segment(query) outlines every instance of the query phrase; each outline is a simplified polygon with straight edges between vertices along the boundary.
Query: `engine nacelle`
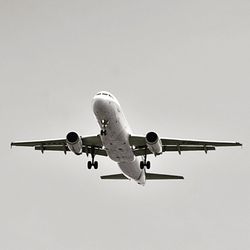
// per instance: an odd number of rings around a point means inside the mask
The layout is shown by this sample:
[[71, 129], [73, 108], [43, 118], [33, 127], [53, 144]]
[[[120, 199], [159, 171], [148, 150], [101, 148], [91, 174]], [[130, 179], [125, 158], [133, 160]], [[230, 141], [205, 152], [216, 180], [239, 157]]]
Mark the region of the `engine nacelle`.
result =
[[75, 132], [71, 132], [67, 134], [66, 138], [66, 142], [69, 149], [77, 155], [78, 155], [82, 154], [82, 141], [79, 135]]
[[155, 132], [149, 132], [148, 134], [147, 132], [146, 139], [146, 143], [148, 147], [148, 148], [154, 155], [158, 155], [162, 153], [162, 145], [161, 141], [158, 136]]

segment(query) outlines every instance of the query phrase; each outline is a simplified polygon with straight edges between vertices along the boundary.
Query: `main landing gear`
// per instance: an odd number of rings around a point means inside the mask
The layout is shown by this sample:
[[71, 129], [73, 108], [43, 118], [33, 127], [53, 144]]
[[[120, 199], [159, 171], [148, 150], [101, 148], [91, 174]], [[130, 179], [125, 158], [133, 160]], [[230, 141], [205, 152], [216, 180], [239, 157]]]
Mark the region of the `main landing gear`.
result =
[[97, 169], [98, 167], [98, 161], [88, 161], [87, 165], [88, 169], [91, 169], [93, 165], [94, 169]]
[[144, 169], [145, 166], [147, 169], [150, 169], [151, 165], [150, 161], [144, 162], [146, 161], [141, 161], [140, 164], [140, 168], [143, 169]]
[[101, 120], [101, 125], [102, 129], [101, 129], [100, 133], [103, 137], [105, 135], [106, 136], [107, 135], [107, 131], [106, 128], [108, 125], [109, 121], [105, 120]]
[[87, 166], [88, 169], [91, 169], [93, 165], [94, 169], [98, 169], [98, 161], [95, 161], [94, 158], [95, 157], [94, 148], [92, 148], [91, 151], [91, 156], [92, 160], [90, 161], [88, 161]]
[[145, 166], [147, 169], [150, 169], [151, 165], [150, 161], [147, 161], [147, 155], [145, 151], [145, 153], [144, 160], [142, 161], [140, 161], [140, 168], [143, 169], [144, 169]]

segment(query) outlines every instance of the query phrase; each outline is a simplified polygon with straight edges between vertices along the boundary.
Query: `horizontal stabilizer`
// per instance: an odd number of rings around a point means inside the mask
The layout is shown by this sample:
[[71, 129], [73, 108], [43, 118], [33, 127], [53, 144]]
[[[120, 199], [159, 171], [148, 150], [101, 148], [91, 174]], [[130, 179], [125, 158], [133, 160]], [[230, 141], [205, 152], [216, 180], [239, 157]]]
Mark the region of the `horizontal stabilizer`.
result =
[[169, 179], [184, 179], [184, 177], [182, 176], [169, 175], [163, 174], [147, 173], [146, 174], [146, 179], [149, 180], [161, 180], [166, 179], [164, 180]]
[[[162, 180], [179, 179], [184, 179], [184, 177], [182, 176], [169, 175], [163, 174], [148, 173], [144, 173], [146, 174], [146, 179], [149, 180]], [[129, 180], [125, 175], [121, 174], [114, 174], [112, 175], [107, 175], [99, 177], [102, 179], [111, 180]]]
[[99, 177], [102, 179], [105, 179], [108, 180], [106, 179], [111, 180], [129, 180], [125, 175], [121, 174], [115, 174], [111, 175], [108, 175]]

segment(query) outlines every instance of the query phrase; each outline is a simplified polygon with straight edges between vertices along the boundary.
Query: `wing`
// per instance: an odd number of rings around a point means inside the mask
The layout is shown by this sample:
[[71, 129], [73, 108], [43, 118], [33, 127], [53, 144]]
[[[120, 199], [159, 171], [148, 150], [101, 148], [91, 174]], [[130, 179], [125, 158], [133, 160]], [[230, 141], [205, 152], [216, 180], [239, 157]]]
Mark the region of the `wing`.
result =
[[[30, 141], [26, 141], [12, 142], [10, 147], [15, 146], [34, 147], [35, 150], [40, 150], [41, 152], [48, 151], [63, 151], [66, 155], [66, 152], [70, 151], [67, 145], [66, 140], [67, 139], [54, 139], [50, 140], [46, 140]], [[81, 137], [83, 146], [81, 150], [87, 154], [90, 153], [93, 148], [96, 155], [107, 156], [106, 150], [102, 149], [103, 145], [99, 135], [95, 136], [91, 136]]]
[[[218, 147], [237, 146], [242, 146], [242, 144], [238, 142], [218, 141], [193, 140], [178, 139], [168, 138], [161, 138], [162, 147], [162, 151], [164, 152], [169, 151], [175, 151], [179, 152], [180, 155], [182, 151], [204, 151], [206, 152], [210, 150], [215, 150], [217, 146]], [[152, 153], [147, 147], [146, 142], [146, 138], [143, 136], [135, 136], [131, 135], [129, 139], [130, 143], [130, 145], [134, 147], [134, 154], [137, 156], [148, 154], [152, 154]]]

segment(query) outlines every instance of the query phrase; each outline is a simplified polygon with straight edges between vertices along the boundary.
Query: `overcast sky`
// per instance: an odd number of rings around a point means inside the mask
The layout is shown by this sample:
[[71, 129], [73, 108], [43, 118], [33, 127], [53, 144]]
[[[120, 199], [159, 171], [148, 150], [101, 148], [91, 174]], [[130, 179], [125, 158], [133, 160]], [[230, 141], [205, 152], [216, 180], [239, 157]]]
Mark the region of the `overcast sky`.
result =
[[[97, 1], [60, 1], [0, 0], [0, 115], [1, 119], [0, 214], [0, 249], [51, 250], [105, 249], [114, 250], [140, 249], [145, 250], [157, 249], [248, 250], [250, 246], [250, 160], [249, 156], [250, 130], [250, 101], [249, 97], [250, 69], [250, 1], [239, 0], [147, 1], [143, 0]], [[65, 155], [59, 152], [47, 152], [43, 155], [31, 148], [10, 148], [10, 141], [55, 138], [64, 138], [68, 132], [73, 130], [83, 135], [98, 134], [99, 130], [91, 106], [92, 97], [100, 90], [108, 90], [117, 97], [135, 134], [145, 134], [149, 131], [155, 131], [162, 137], [171, 137], [216, 140], [233, 140], [243, 142], [244, 148], [221, 148], [206, 155], [202, 152], [168, 153], [156, 158], [151, 156], [151, 172], [181, 175], [185, 176], [185, 181], [150, 181], [143, 187], [131, 181], [100, 181], [99, 175], [119, 173], [117, 165], [108, 158], [98, 157], [100, 168], [96, 170], [87, 170], [87, 156]]]

